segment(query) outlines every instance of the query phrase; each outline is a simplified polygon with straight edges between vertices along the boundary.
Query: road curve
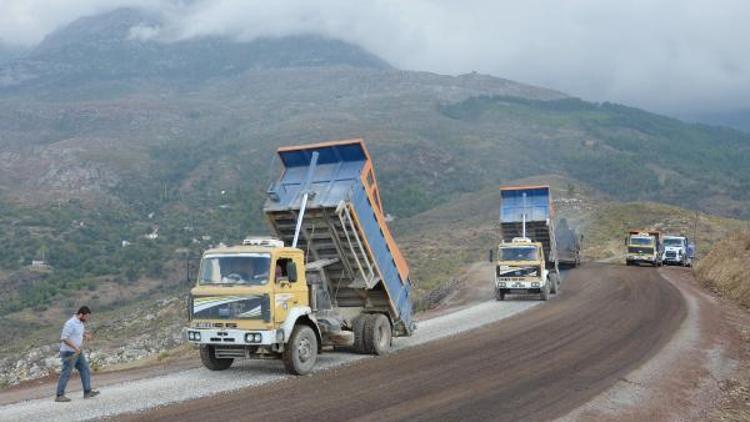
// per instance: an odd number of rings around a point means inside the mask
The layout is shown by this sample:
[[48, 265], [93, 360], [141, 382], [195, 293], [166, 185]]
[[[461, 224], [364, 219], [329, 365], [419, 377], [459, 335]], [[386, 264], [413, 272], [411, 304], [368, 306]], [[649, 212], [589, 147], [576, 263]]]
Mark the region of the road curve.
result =
[[655, 269], [591, 264], [569, 272], [563, 293], [545, 305], [470, 332], [402, 351], [386, 357], [371, 359], [311, 376], [290, 379], [270, 385], [192, 401], [137, 414], [125, 415], [120, 419], [193, 421], [218, 420], [410, 420], [540, 420], [562, 416], [606, 389], [652, 356], [667, 342], [686, 316], [687, 309], [680, 292], [661, 277]]

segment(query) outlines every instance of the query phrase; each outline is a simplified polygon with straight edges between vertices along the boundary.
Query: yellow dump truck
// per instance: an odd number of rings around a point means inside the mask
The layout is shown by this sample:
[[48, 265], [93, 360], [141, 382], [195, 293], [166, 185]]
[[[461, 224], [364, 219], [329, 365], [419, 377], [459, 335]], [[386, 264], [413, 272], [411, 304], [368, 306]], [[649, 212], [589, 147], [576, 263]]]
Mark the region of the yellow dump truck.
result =
[[269, 188], [264, 210], [276, 238], [255, 237], [246, 239], [242, 245], [207, 250], [203, 255], [196, 286], [191, 290], [189, 306], [190, 321], [185, 330], [188, 342], [199, 346], [202, 363], [211, 370], [228, 369], [236, 358], [272, 357], [282, 359], [287, 370], [293, 374], [306, 374], [313, 369], [319, 353], [336, 345], [351, 345], [358, 353], [383, 354], [390, 350], [393, 336], [410, 336], [415, 327], [412, 317], [411, 284], [408, 267], [388, 229], [369, 155], [361, 139], [283, 148], [278, 151], [283, 167], [282, 176]]
[[514, 186], [500, 188], [501, 197], [500, 218], [502, 241], [497, 250], [496, 268], [494, 280], [495, 294], [497, 300], [504, 300], [507, 294], [539, 294], [541, 299], [547, 301], [552, 293], [559, 293], [561, 289], [561, 279], [559, 269], [554, 223], [552, 217], [552, 207], [550, 197], [550, 190], [548, 186]]
[[656, 267], [662, 265], [663, 253], [663, 237], [660, 231], [650, 230], [630, 230], [625, 242], [627, 247], [626, 262], [627, 265], [638, 265], [645, 263]]

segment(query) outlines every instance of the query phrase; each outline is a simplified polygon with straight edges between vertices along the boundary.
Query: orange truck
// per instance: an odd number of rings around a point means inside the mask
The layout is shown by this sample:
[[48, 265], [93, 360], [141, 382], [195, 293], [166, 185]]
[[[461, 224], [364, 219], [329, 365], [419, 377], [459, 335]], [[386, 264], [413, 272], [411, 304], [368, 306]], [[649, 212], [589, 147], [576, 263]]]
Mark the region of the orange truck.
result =
[[663, 237], [661, 231], [651, 230], [630, 230], [626, 239], [627, 252], [626, 255], [626, 265], [639, 265], [645, 263], [656, 267], [662, 265], [663, 251]]

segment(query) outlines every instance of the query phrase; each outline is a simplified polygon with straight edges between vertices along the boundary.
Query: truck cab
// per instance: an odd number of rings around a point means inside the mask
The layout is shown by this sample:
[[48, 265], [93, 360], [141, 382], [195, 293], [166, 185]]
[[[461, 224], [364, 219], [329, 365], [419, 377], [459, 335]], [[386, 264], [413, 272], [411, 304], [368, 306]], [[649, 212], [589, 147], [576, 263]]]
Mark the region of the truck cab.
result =
[[661, 233], [656, 231], [631, 231], [626, 239], [627, 252], [626, 257], [626, 265], [638, 265], [642, 263], [647, 263], [656, 266], [662, 266], [662, 260], [663, 250]]
[[515, 238], [510, 242], [503, 242], [498, 246], [495, 276], [495, 292], [497, 300], [504, 300], [507, 294], [539, 294], [541, 299], [545, 301], [549, 299], [550, 293], [556, 289], [552, 285], [550, 273], [546, 268], [543, 246], [541, 242], [533, 242], [527, 238]]
[[662, 258], [664, 264], [687, 266], [691, 266], [693, 257], [692, 252], [693, 248], [686, 236], [664, 236], [664, 250]]
[[201, 358], [206, 367], [216, 370], [229, 368], [234, 358], [242, 358], [260, 354], [273, 355], [283, 355], [288, 349], [287, 345], [296, 326], [303, 325], [312, 330], [315, 340], [306, 342], [307, 350], [301, 350], [296, 363], [304, 369], [309, 363], [313, 363], [321, 345], [321, 335], [310, 306], [310, 290], [305, 278], [304, 255], [301, 249], [284, 247], [282, 242], [274, 239], [248, 239], [242, 245], [207, 250], [202, 257], [196, 285], [190, 292], [189, 325], [186, 331], [189, 342], [200, 346]]

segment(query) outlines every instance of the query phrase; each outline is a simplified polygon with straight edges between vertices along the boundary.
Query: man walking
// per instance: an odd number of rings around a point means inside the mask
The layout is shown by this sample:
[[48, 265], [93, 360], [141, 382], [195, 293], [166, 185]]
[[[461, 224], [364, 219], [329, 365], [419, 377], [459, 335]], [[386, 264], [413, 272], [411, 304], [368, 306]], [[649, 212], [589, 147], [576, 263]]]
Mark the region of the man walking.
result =
[[60, 356], [62, 361], [62, 369], [57, 386], [56, 397], [55, 402], [70, 402], [71, 400], [65, 396], [65, 389], [71, 373], [74, 367], [78, 370], [81, 380], [83, 388], [83, 395], [84, 399], [92, 398], [98, 395], [98, 391], [92, 390], [90, 369], [81, 348], [85, 336], [86, 340], [90, 339], [89, 333], [86, 333], [84, 323], [88, 320], [91, 310], [86, 306], [82, 306], [73, 317], [70, 318], [64, 325], [61, 336]]

